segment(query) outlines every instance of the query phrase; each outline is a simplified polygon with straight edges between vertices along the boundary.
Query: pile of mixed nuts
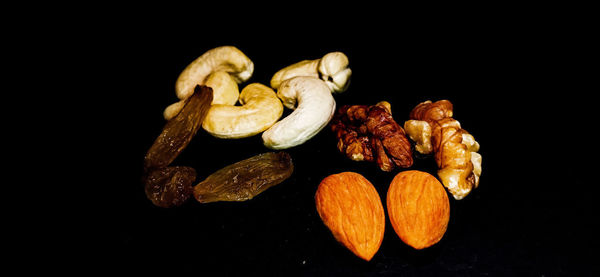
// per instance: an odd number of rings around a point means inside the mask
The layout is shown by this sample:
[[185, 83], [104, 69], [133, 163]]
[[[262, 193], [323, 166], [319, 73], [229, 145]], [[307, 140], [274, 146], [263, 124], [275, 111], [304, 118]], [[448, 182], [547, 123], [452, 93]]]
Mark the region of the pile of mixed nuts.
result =
[[[196, 172], [192, 167], [170, 165], [201, 128], [216, 138], [235, 139], [262, 134], [263, 144], [270, 149], [281, 150], [300, 145], [313, 137], [328, 125], [336, 136], [338, 150], [352, 160], [374, 162], [384, 171], [390, 172], [397, 168], [410, 168], [413, 163], [413, 148], [421, 154], [432, 154], [438, 167], [438, 179], [429, 173], [413, 170], [398, 173], [389, 186], [386, 199], [387, 213], [394, 229], [402, 241], [416, 249], [428, 248], [441, 240], [448, 226], [450, 206], [445, 188], [459, 201], [478, 186], [482, 160], [477, 142], [453, 117], [453, 106], [447, 99], [435, 102], [427, 101], [417, 104], [402, 127], [392, 117], [390, 103], [384, 101], [371, 106], [365, 105], [342, 106], [338, 110], [332, 94], [347, 91], [351, 74], [348, 58], [341, 52], [328, 53], [320, 59], [299, 61], [276, 72], [270, 82], [270, 87], [259, 83], [249, 84], [240, 91], [238, 86], [252, 77], [255, 65], [244, 53], [232, 46], [222, 46], [208, 51], [188, 65], [176, 80], [175, 90], [179, 101], [167, 107], [162, 115], [168, 122], [145, 156], [143, 181], [147, 197], [157, 206], [166, 207], [179, 206], [193, 196], [200, 203], [219, 201], [246, 201], [275, 185], [283, 182], [292, 175], [294, 166], [290, 155], [285, 152], [267, 152], [227, 166], [196, 184]], [[370, 261], [381, 245], [385, 228], [384, 206], [376, 189], [365, 177], [352, 171], [329, 175], [319, 184], [315, 197], [318, 214], [337, 240], [362, 259]], [[294, 110], [281, 120], [284, 107]]]

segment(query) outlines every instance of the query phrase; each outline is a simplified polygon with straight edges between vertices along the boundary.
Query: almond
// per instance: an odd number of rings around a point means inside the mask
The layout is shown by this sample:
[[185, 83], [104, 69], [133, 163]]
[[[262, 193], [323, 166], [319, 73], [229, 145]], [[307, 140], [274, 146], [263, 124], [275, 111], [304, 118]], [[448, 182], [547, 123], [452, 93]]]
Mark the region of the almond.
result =
[[443, 186], [435, 177], [428, 173], [414, 170], [399, 172], [392, 181], [387, 194], [387, 209], [392, 226], [402, 241], [416, 249], [421, 249], [429, 247], [440, 241], [446, 231], [448, 225], [450, 214], [449, 200], [446, 192]]
[[323, 222], [330, 230], [336, 239], [357, 256], [369, 262], [378, 250], [382, 242], [385, 228], [385, 214], [379, 194], [372, 184], [360, 174], [352, 172], [344, 172], [326, 177], [320, 184], [315, 196], [317, 210]]

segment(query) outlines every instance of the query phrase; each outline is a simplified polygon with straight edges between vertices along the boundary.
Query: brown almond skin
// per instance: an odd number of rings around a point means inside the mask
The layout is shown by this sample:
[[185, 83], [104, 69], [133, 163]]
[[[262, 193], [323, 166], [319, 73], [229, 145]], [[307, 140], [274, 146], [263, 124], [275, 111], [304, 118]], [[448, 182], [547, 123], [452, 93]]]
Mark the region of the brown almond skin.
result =
[[394, 229], [403, 242], [416, 249], [423, 249], [432, 246], [441, 240], [447, 228], [450, 215], [450, 208], [448, 196], [442, 184], [432, 175], [428, 173], [415, 170], [400, 172], [392, 181], [388, 190], [386, 202], [389, 218]]
[[322, 180], [317, 190], [315, 197], [317, 210], [323, 222], [330, 230], [336, 239], [357, 256], [369, 262], [378, 250], [382, 242], [385, 228], [385, 215], [381, 199], [374, 186], [360, 174], [352, 172], [344, 172], [331, 175]]

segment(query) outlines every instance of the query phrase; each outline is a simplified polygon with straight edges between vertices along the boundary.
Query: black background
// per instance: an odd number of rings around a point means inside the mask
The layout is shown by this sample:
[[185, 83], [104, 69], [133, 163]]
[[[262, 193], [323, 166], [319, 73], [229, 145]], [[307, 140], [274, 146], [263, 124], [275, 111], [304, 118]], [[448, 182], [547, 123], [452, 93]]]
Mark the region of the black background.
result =
[[[319, 22], [299, 28], [272, 28], [272, 22], [257, 24], [237, 22], [236, 27], [180, 29], [177, 22], [131, 22], [113, 34], [108, 32], [111, 41], [98, 41], [110, 54], [105, 61], [112, 68], [99, 78], [115, 81], [107, 89], [119, 101], [108, 109], [102, 124], [110, 130], [107, 147], [119, 151], [110, 154], [111, 167], [98, 174], [109, 189], [99, 195], [105, 198], [98, 215], [102, 236], [83, 237], [81, 244], [100, 240], [105, 254], [88, 259], [109, 272], [148, 272], [246, 276], [515, 276], [598, 275], [595, 251], [599, 245], [595, 197], [587, 188], [595, 185], [584, 178], [592, 166], [585, 160], [593, 138], [589, 137], [590, 124], [585, 120], [592, 112], [585, 107], [588, 91], [580, 87], [580, 68], [570, 62], [579, 59], [580, 35], [560, 24], [544, 21], [513, 24], [506, 18], [490, 22], [481, 19], [458, 25], [441, 22], [415, 21], [408, 24], [387, 14], [375, 24], [355, 15], [350, 25], [335, 22]], [[223, 45], [235, 45], [255, 63], [255, 70], [251, 79], [239, 87], [254, 82], [268, 84], [272, 75], [281, 68], [304, 59], [316, 59], [331, 51], [342, 51], [348, 56], [353, 73], [349, 90], [335, 97], [338, 107], [345, 104], [373, 104], [382, 100], [390, 101], [395, 121], [405, 122], [412, 107], [425, 100], [449, 99], [454, 105], [454, 118], [480, 142], [483, 159], [480, 187], [459, 202], [450, 197], [451, 215], [447, 232], [439, 243], [428, 249], [416, 251], [402, 243], [393, 230], [387, 216], [385, 235], [381, 248], [369, 263], [359, 259], [337, 242], [321, 221], [315, 209], [314, 196], [319, 182], [328, 175], [351, 170], [363, 175], [375, 185], [384, 203], [388, 185], [399, 170], [389, 173], [381, 172], [374, 164], [353, 162], [337, 152], [335, 140], [328, 128], [304, 144], [287, 150], [293, 158], [296, 171], [289, 179], [249, 201], [200, 204], [192, 199], [181, 207], [168, 209], [156, 207], [146, 198], [141, 182], [143, 156], [163, 127], [162, 109], [177, 100], [174, 91], [175, 80], [186, 65], [209, 49]], [[201, 130], [173, 164], [191, 166], [197, 170], [199, 181], [219, 168], [269, 150], [263, 146], [260, 136], [237, 140], [217, 140]], [[412, 168], [435, 174], [436, 169], [432, 157], [419, 157]], [[273, 23], [291, 18], [273, 16]]]

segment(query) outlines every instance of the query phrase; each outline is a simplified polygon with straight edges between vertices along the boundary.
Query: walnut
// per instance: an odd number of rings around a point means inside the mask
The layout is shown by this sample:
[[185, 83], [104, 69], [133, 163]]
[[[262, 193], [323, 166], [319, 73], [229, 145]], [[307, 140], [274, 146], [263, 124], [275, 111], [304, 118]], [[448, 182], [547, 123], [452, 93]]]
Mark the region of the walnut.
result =
[[404, 128], [410, 139], [415, 142], [415, 148], [419, 153], [424, 154], [430, 154], [433, 150], [431, 142], [431, 127], [426, 121], [414, 120], [409, 120], [404, 123]]
[[361, 161], [376, 162], [381, 170], [390, 172], [397, 167], [406, 168], [412, 166], [413, 162], [411, 146], [402, 127], [395, 122], [391, 115], [391, 108], [388, 102], [384, 101], [371, 106], [363, 105], [347, 105], [343, 106], [338, 110], [331, 123], [331, 127], [338, 140], [338, 150], [354, 161]]
[[411, 119], [415, 119], [427, 121], [435, 121], [454, 116], [453, 115], [453, 106], [451, 102], [447, 100], [441, 100], [434, 103], [428, 99], [427, 101], [423, 102], [418, 105], [411, 111], [410, 116]]
[[441, 100], [436, 102], [426, 101], [416, 106], [410, 114], [411, 120], [406, 121], [404, 127], [409, 137], [416, 142], [415, 148], [419, 153], [428, 154], [433, 152], [435, 160], [439, 169], [438, 174], [444, 186], [448, 189], [455, 199], [460, 200], [470, 193], [471, 189], [478, 187], [482, 158], [478, 152], [479, 144], [466, 130], [462, 129], [459, 122], [452, 118], [453, 112], [453, 107], [449, 100]]

